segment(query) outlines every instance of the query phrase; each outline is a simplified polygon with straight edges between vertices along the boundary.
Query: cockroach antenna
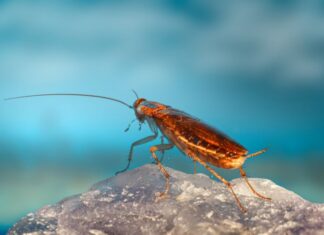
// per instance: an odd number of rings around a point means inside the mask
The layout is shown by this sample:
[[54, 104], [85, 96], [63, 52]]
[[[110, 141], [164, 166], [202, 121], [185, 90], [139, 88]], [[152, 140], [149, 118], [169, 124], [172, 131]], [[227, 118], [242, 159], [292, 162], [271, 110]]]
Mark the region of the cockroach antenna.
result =
[[70, 93], [50, 93], [48, 94], [40, 94], [32, 95], [20, 96], [16, 97], [6, 98], [5, 101], [18, 99], [27, 98], [35, 97], [46, 96], [79, 96], [95, 98], [106, 99], [120, 103], [126, 106], [131, 109], [133, 109], [133, 106], [130, 105], [125, 102], [122, 101], [114, 98], [103, 96], [94, 95], [88, 94]]
[[138, 100], [139, 98], [139, 97], [137, 93], [133, 88], [132, 91], [134, 93], [137, 98]]

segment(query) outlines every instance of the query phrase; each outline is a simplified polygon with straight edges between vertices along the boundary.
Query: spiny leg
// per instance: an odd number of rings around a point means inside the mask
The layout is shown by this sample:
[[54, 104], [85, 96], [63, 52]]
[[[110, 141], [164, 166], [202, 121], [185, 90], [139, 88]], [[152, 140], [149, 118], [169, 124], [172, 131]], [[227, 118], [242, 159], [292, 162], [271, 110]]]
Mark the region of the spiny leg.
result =
[[194, 160], [198, 162], [203, 166], [211, 173], [226, 185], [231, 192], [235, 199], [238, 206], [241, 210], [243, 213], [247, 212], [247, 209], [244, 207], [242, 205], [239, 199], [233, 189], [231, 184], [221, 176], [213, 169], [203, 161], [197, 157], [193, 157]]
[[170, 184], [169, 180], [170, 176], [169, 174], [163, 166], [156, 155], [156, 151], [166, 150], [170, 149], [175, 145], [173, 144], [161, 144], [159, 145], [153, 146], [150, 148], [150, 152], [151, 152], [154, 159], [155, 159], [160, 171], [161, 171], [164, 176], [166, 180], [165, 187], [165, 191], [160, 193], [156, 198], [156, 202], [157, 201], [166, 197], [167, 197], [170, 188]]
[[115, 175], [119, 174], [120, 173], [125, 172], [129, 168], [132, 158], [133, 155], [133, 151], [134, 147], [139, 145], [144, 144], [153, 140], [156, 139], [156, 138], [158, 134], [156, 133], [153, 134], [155, 135], [149, 136], [144, 138], [134, 142], [135, 143], [132, 143], [129, 153], [128, 158], [128, 162], [126, 167], [122, 170], [116, 172]]
[[[161, 156], [160, 160], [161, 164], [163, 162], [165, 150], [161, 150], [160, 153], [161, 151]], [[163, 146], [164, 142], [164, 136], [163, 135], [159, 138], [161, 138], [161, 143]]]
[[[161, 150], [160, 151], [162, 156], [161, 157], [159, 161], [162, 163], [164, 158], [164, 154], [165, 150], [163, 149]], [[164, 136], [163, 135], [159, 138], [161, 138], [161, 145], [164, 145]], [[154, 160], [151, 162], [154, 164], [156, 164], [156, 161]]]
[[269, 198], [260, 194], [261, 193], [256, 192], [254, 188], [252, 186], [248, 180], [247, 175], [246, 177], [246, 172], [244, 171], [242, 167], [239, 168], [241, 176], [243, 177], [249, 188], [252, 192], [253, 193], [258, 197], [265, 200], [271, 200], [271, 198]]

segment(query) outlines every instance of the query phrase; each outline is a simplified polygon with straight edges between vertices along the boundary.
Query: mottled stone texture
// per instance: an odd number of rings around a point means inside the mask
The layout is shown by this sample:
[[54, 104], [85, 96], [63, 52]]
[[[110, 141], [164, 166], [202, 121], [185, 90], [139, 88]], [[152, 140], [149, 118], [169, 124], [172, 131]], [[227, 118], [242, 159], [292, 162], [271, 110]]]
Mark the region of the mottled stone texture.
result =
[[12, 227], [9, 234], [66, 234], [70, 235], [79, 234], [92, 234], [97, 235], [110, 234], [150, 234], [154, 235], [163, 234], [196, 234], [200, 235], [205, 234], [324, 234], [324, 204], [314, 204], [306, 201], [294, 193], [283, 188], [266, 179], [250, 179], [257, 191], [272, 198], [272, 202], [267, 202], [253, 196], [242, 179], [233, 179], [234, 188], [248, 212], [244, 214], [239, 210], [232, 196], [223, 184], [210, 179], [205, 175], [201, 174], [193, 175], [167, 168], [171, 175], [171, 198], [155, 203], [155, 193], [164, 189], [164, 180], [156, 165], [146, 165], [144, 166], [97, 183], [87, 192], [67, 198], [54, 205], [46, 206], [35, 212], [29, 214]]

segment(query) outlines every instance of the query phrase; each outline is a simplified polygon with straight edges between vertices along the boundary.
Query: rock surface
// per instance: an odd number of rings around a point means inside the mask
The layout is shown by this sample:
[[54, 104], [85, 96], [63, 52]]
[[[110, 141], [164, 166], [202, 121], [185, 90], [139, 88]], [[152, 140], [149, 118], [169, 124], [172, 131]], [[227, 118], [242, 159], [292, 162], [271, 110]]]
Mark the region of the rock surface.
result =
[[108, 235], [117, 234], [167, 234], [171, 235], [186, 234], [324, 234], [324, 204], [313, 204], [303, 199], [294, 193], [283, 188], [266, 179], [249, 179], [257, 191], [272, 198], [271, 202], [261, 200], [252, 195], [243, 180], [239, 179], [233, 180], [234, 189], [248, 212], [244, 214], [239, 210], [232, 196], [222, 183], [217, 182], [202, 174], [191, 175], [168, 168], [171, 175], [171, 197], [155, 203], [155, 193], [163, 190], [165, 181], [156, 165], [146, 165], [136, 169], [105, 180], [96, 184], [88, 191], [82, 194], [67, 198], [54, 205], [44, 207], [34, 213], [30, 213], [11, 228], [8, 234], [66, 234], [70, 235], [79, 234]]

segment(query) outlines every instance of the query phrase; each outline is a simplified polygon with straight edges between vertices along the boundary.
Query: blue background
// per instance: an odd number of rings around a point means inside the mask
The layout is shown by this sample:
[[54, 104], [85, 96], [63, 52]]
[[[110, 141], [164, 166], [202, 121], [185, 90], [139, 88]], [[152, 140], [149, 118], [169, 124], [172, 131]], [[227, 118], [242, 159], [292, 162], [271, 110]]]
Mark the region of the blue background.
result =
[[[324, 157], [324, 5], [322, 1], [311, 0], [307, 1], [181, 1], [72, 1], [0, 1], [0, 92], [2, 98], [20, 95], [54, 92], [75, 92], [111, 96], [132, 104], [136, 98], [130, 89], [135, 89], [141, 97], [171, 105], [200, 118], [209, 124], [223, 131], [253, 152], [268, 146], [269, 152], [246, 162], [245, 169], [251, 177], [268, 178], [313, 202], [324, 202]], [[132, 142], [150, 134], [147, 126], [138, 132], [138, 126], [135, 122], [128, 133], [123, 131], [134, 117], [134, 113], [120, 104], [107, 101], [77, 97], [46, 97], [4, 102], [0, 102], [0, 230], [12, 224], [23, 215], [47, 204], [54, 203], [66, 196], [84, 191], [94, 183], [112, 175], [126, 165], [129, 147]], [[164, 164], [189, 173], [193, 172], [192, 161], [176, 150], [167, 151]], [[136, 149], [131, 169], [151, 162], [148, 144]], [[237, 171], [217, 170], [228, 179], [240, 176]], [[207, 173], [200, 166], [199, 171]]]

